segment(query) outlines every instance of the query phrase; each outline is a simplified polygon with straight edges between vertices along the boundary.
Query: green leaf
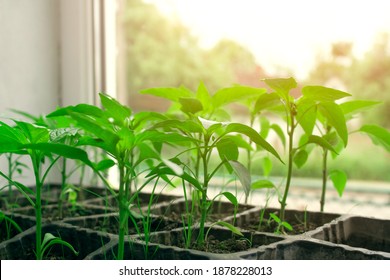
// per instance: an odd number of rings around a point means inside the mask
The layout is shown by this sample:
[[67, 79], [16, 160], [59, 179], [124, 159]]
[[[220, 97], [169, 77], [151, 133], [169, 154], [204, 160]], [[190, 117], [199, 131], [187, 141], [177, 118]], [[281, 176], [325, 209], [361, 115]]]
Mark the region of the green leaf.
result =
[[180, 98], [189, 98], [194, 97], [194, 94], [182, 88], [148, 88], [150, 89], [145, 89], [140, 91], [141, 94], [147, 94], [155, 96], [160, 97], [176, 102], [178, 102]]
[[212, 103], [210, 94], [203, 82], [200, 82], [196, 94], [197, 101], [198, 100], [201, 102], [203, 110], [207, 112], [208, 111], [210, 110]]
[[57, 143], [38, 143], [34, 144], [27, 144], [22, 146], [25, 148], [36, 150], [39, 150], [48, 153], [53, 153], [66, 158], [72, 159], [79, 160], [86, 164], [90, 166], [92, 166], [92, 164], [89, 159], [87, 154], [84, 150], [74, 147], [63, 144]]
[[236, 197], [237, 196], [235, 196], [230, 192], [223, 192], [219, 194], [222, 195], [226, 197], [235, 207], [238, 207], [238, 201]]
[[284, 147], [286, 146], [286, 137], [284, 133], [282, 128], [278, 125], [277, 124], [273, 124], [270, 126], [270, 130], [271, 128], [277, 135], [281, 141]]
[[269, 214], [272, 219], [279, 224], [281, 224], [282, 221], [281, 220], [276, 214], [272, 213]]
[[183, 171], [183, 174], [179, 175], [175, 173], [172, 169], [164, 165], [159, 165], [150, 172], [146, 177], [155, 177], [157, 176], [163, 178], [163, 176], [171, 175], [174, 176], [181, 178], [194, 186], [198, 191], [202, 191], [203, 190], [201, 185], [198, 180], [187, 173]]
[[185, 113], [189, 113], [194, 114], [203, 110], [203, 107], [202, 102], [195, 98], [179, 98], [179, 101], [181, 105], [181, 110]]
[[2, 122], [0, 122], [0, 153], [4, 153], [11, 152], [11, 153], [20, 151], [21, 150], [20, 146], [24, 143], [28, 143], [26, 138], [20, 130], [10, 126]]
[[306, 150], [302, 149], [301, 148], [294, 156], [293, 161], [295, 165], [299, 168], [301, 168], [307, 161], [309, 155], [308, 154]]
[[200, 133], [204, 132], [204, 129], [200, 123], [192, 120], [181, 121], [179, 120], [165, 120], [167, 121], [163, 121], [159, 122], [152, 127], [152, 129], [163, 128], [168, 130], [177, 129], [181, 131], [183, 131], [187, 133]]
[[290, 90], [291, 90], [297, 87], [297, 83], [295, 79], [291, 77], [289, 78], [284, 78], [268, 79], [264, 79], [264, 82], [271, 88], [282, 98], [286, 101], [290, 101], [291, 98], [289, 94]]
[[101, 124], [99, 120], [89, 116], [83, 115], [79, 113], [71, 113], [71, 117], [75, 120], [76, 120], [79, 126], [85, 130], [91, 133], [105, 142], [106, 146], [111, 148], [111, 150], [115, 150], [115, 148], [119, 140], [119, 138], [117, 134], [112, 130], [107, 128], [106, 126]]
[[173, 171], [175, 175], [180, 176], [182, 176], [184, 173], [183, 169], [179, 165], [174, 162], [167, 159], [162, 159], [162, 162], [169, 168]]
[[48, 142], [50, 139], [49, 130], [48, 128], [25, 122], [15, 121], [16, 125], [17, 124], [16, 128], [19, 128], [23, 133], [28, 140], [29, 143], [33, 143]]
[[318, 145], [324, 148], [337, 154], [337, 153], [333, 146], [323, 137], [318, 136], [314, 135], [310, 135], [306, 144], [308, 144], [313, 143]]
[[242, 135], [226, 135], [222, 138], [226, 140], [227, 139], [235, 143], [235, 144], [238, 148], [242, 148], [246, 150], [253, 150], [252, 146], [245, 140], [244, 140]]
[[339, 99], [351, 96], [351, 95], [343, 91], [337, 90], [335, 89], [322, 86], [306, 86], [302, 88], [302, 92], [303, 96], [317, 102], [332, 102]]
[[123, 124], [124, 120], [130, 118], [131, 114], [132, 114], [131, 109], [121, 104], [116, 100], [110, 96], [106, 94], [101, 93], [99, 94], [101, 102], [103, 106], [112, 118], [118, 123]]
[[306, 134], [311, 135], [313, 131], [316, 122], [317, 116], [317, 108], [316, 104], [313, 100], [305, 98], [301, 99], [297, 102], [297, 116], [296, 118], [298, 122], [305, 132]]
[[112, 160], [108, 159], [105, 159], [101, 161], [97, 164], [93, 166], [95, 166], [95, 170], [99, 171], [106, 170], [114, 166], [115, 164], [116, 163]]
[[234, 160], [230, 160], [229, 163], [244, 189], [244, 191], [247, 197], [249, 195], [251, 188], [251, 175], [249, 171], [244, 165], [239, 162]]
[[276, 188], [274, 184], [271, 181], [267, 180], [257, 180], [251, 184], [251, 189], [269, 189]]
[[9, 223], [20, 233], [23, 231], [17, 223], [11, 218], [10, 218], [4, 214], [4, 213], [0, 211], [0, 225], [4, 219], [6, 221]]
[[1, 176], [7, 180], [7, 181], [12, 183], [12, 185], [16, 187], [23, 195], [29, 202], [31, 205], [31, 206], [35, 207], [35, 204], [29, 195], [35, 195], [34, 191], [30, 188], [29, 188], [22, 184], [18, 182], [13, 180], [7, 176], [7, 175], [0, 171], [0, 176]]
[[269, 133], [270, 127], [270, 123], [268, 119], [269, 118], [261, 117], [260, 120], [260, 135], [265, 139], [267, 138]]
[[353, 101], [348, 101], [343, 103], [339, 105], [341, 109], [346, 117], [351, 118], [353, 115], [368, 109], [372, 108], [372, 107], [382, 103], [382, 102], [375, 101], [361, 100], [351, 100]]
[[75, 106], [69, 106], [61, 108], [59, 108], [53, 112], [47, 115], [48, 118], [62, 116], [67, 116], [71, 114], [69, 113], [78, 113], [99, 118], [104, 116], [104, 114], [103, 110], [98, 107], [92, 105], [86, 104], [79, 104]]
[[251, 98], [255, 96], [258, 96], [265, 93], [267, 89], [242, 86], [232, 86], [234, 87], [224, 88], [222, 89], [217, 91], [212, 97], [212, 103], [214, 108], [216, 108], [235, 102]]
[[235, 142], [231, 139], [227, 138], [223, 139], [221, 139], [216, 145], [221, 160], [227, 159], [228, 160], [237, 160], [239, 155], [239, 152], [238, 147]]
[[142, 111], [144, 112], [139, 112], [133, 115], [133, 120], [132, 125], [133, 129], [136, 129], [140, 127], [141, 125], [141, 128], [145, 128], [146, 127], [145, 123], [153, 123], [156, 121], [160, 121], [169, 119], [164, 115], [160, 113], [148, 111]]
[[273, 165], [271, 159], [267, 156], [263, 158], [262, 163], [263, 175], [266, 177], [268, 177], [270, 174], [272, 170]]
[[79, 130], [78, 128], [66, 127], [64, 128], [59, 128], [51, 130], [50, 131], [49, 133], [51, 142], [58, 142], [65, 139], [65, 138], [69, 138], [77, 136], [79, 132]]
[[293, 229], [293, 227], [288, 222], [284, 221], [280, 224], [283, 226], [283, 227], [290, 231], [294, 230]]
[[380, 126], [376, 125], [363, 125], [359, 130], [359, 131], [367, 134], [371, 139], [374, 144], [382, 147], [388, 151], [389, 153], [390, 151], [390, 132], [386, 129]]
[[346, 122], [343, 111], [341, 109], [336, 103], [330, 102], [319, 103], [318, 106], [319, 112], [324, 116], [327, 121], [327, 125], [328, 125], [334, 128], [342, 140], [344, 144], [344, 147], [346, 147], [348, 142], [348, 132]]
[[44, 239], [42, 243], [42, 254], [41, 258], [42, 258], [46, 251], [52, 246], [56, 244], [62, 245], [69, 248], [76, 256], [79, 254], [74, 248], [71, 244], [63, 240], [58, 237], [56, 237], [50, 233], [46, 233], [44, 237]]
[[331, 172], [330, 171], [329, 177], [333, 183], [333, 185], [337, 191], [340, 197], [342, 197], [344, 190], [346, 186], [347, 181], [347, 177], [346, 173], [340, 170], [335, 170]]
[[257, 113], [262, 111], [265, 109], [269, 109], [277, 106], [282, 104], [281, 101], [281, 100], [279, 95], [275, 93], [271, 93], [267, 94], [264, 94], [260, 96], [257, 100], [255, 104], [254, 113]]
[[240, 230], [231, 224], [223, 221], [220, 221], [216, 222], [212, 225], [219, 225], [228, 229], [233, 233], [240, 236], [244, 236], [243, 235]]
[[272, 154], [278, 159], [282, 162], [283, 162], [279, 155], [273, 147], [253, 129], [250, 127], [243, 124], [236, 123], [232, 123], [227, 125], [225, 132], [226, 134], [234, 132], [242, 134], [247, 136], [253, 142], [260, 146], [264, 149]]

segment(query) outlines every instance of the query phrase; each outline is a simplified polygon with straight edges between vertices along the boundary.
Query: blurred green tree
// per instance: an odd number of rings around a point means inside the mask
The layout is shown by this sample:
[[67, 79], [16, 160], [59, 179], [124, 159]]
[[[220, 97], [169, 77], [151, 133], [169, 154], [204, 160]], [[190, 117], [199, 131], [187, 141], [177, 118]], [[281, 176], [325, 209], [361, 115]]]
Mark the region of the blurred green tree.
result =
[[231, 40], [223, 40], [210, 50], [200, 48], [197, 40], [183, 24], [165, 16], [152, 4], [145, 3], [141, 0], [126, 0], [121, 18], [121, 29], [125, 32], [124, 39], [126, 58], [126, 87], [129, 103], [136, 110], [147, 108], [162, 111], [166, 109], [167, 104], [162, 100], [155, 102], [152, 97], [138, 95], [139, 90], [152, 87], [177, 87], [182, 85], [194, 90], [202, 80], [211, 92], [234, 83], [244, 84], [253, 86], [259, 84], [259, 80], [263, 75], [262, 68], [258, 66], [252, 53], [237, 43]]

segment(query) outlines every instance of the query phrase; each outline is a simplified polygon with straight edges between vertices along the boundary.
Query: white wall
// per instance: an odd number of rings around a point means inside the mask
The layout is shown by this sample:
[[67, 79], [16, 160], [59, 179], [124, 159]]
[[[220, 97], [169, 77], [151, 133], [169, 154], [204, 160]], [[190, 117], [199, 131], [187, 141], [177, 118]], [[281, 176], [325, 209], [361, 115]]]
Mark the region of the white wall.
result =
[[[93, 30], [97, 31], [98, 25], [93, 22], [93, 14], [99, 7], [99, 1], [91, 0], [0, 0], [0, 117], [16, 116], [7, 109], [11, 108], [24, 111], [34, 115], [45, 114], [54, 110], [58, 106], [73, 105], [79, 103], [95, 103], [100, 81], [96, 79], [96, 64], [93, 59], [98, 55], [93, 37]], [[0, 156], [0, 170], [6, 170], [6, 166], [4, 156]], [[33, 184], [31, 175], [27, 175], [21, 182], [28, 184]], [[4, 181], [0, 179], [0, 187]]]
[[0, 115], [9, 115], [7, 109], [11, 108], [26, 111], [32, 114], [48, 113], [58, 105], [60, 89], [59, 34], [59, 0], [0, 0]]

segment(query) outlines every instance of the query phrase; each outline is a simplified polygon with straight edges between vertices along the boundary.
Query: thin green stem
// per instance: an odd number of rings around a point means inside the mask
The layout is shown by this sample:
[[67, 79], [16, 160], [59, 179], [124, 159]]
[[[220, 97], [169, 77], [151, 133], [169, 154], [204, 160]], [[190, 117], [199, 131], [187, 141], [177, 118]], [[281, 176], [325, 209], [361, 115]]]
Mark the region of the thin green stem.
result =
[[199, 233], [197, 241], [199, 245], [203, 245], [203, 244], [205, 240], [205, 225], [207, 214], [208, 207], [207, 198], [207, 191], [209, 179], [208, 172], [208, 164], [207, 160], [208, 154], [208, 150], [206, 147], [204, 151], [201, 155], [201, 157], [203, 165], [203, 171], [204, 175], [202, 191], [201, 203], [200, 208], [201, 206], [201, 215], [200, 220]]
[[64, 218], [63, 217], [63, 210], [64, 198], [65, 194], [64, 194], [66, 186], [67, 174], [67, 162], [66, 158], [63, 158], [62, 162], [61, 179], [61, 190], [60, 197], [58, 202], [59, 214], [60, 219]]
[[287, 203], [286, 203], [288, 195], [291, 182], [293, 165], [293, 155], [294, 157], [293, 142], [294, 131], [295, 129], [294, 117], [295, 116], [291, 115], [291, 123], [290, 128], [288, 134], [288, 141], [289, 139], [288, 148], [288, 169], [285, 188], [283, 197], [281, 201], [280, 202], [281, 205], [280, 218], [283, 222], [284, 221], [285, 215], [285, 210]]
[[327, 180], [328, 174], [327, 165], [328, 151], [327, 149], [323, 149], [323, 153], [322, 172], [322, 190], [320, 202], [320, 211], [322, 212], [324, 211], [325, 201], [326, 192], [327, 184]]
[[31, 156], [33, 167], [35, 179], [36, 187], [35, 208], [36, 224], [36, 258], [37, 260], [41, 260], [43, 256], [42, 255], [42, 211], [41, 196], [42, 182], [40, 179], [40, 159], [37, 155], [35, 151], [34, 151], [32, 156]]
[[12, 185], [13, 171], [12, 154], [13, 153], [10, 153], [6, 155], [8, 163], [8, 176], [11, 180], [8, 181], [9, 186], [8, 189], [9, 195], [8, 195], [10, 204], [12, 202], [13, 194], [12, 189], [13, 183]]
[[127, 216], [128, 210], [126, 206], [127, 202], [126, 204], [127, 199], [125, 194], [125, 168], [123, 163], [122, 162], [118, 162], [119, 170], [119, 175], [120, 179], [119, 186], [119, 194], [118, 198], [119, 208], [119, 233], [118, 250], [118, 254], [117, 258], [122, 261], [124, 257], [124, 239], [125, 233], [128, 228], [128, 221]]

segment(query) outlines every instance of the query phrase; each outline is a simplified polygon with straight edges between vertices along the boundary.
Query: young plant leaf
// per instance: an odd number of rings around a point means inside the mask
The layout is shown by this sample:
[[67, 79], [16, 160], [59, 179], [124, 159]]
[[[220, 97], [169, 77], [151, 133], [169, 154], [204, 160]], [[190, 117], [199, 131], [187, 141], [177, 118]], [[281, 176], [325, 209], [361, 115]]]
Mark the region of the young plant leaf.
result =
[[105, 142], [105, 144], [109, 147], [111, 147], [110, 150], [115, 150], [115, 148], [119, 140], [119, 138], [117, 134], [112, 130], [101, 124], [98, 119], [97, 119], [77, 113], [71, 113], [71, 117], [75, 120], [76, 120], [79, 126], [81, 127], [85, 130], [91, 133]]
[[302, 149], [301, 148], [294, 156], [293, 161], [295, 165], [299, 168], [301, 168], [307, 161], [309, 155], [308, 154], [306, 150]]
[[203, 110], [203, 106], [201, 102], [198, 99], [194, 98], [179, 98], [179, 102], [181, 105], [181, 110], [185, 113], [189, 113], [194, 114], [199, 112]]
[[286, 147], [286, 137], [281, 127], [277, 124], [273, 124], [270, 126], [270, 130], [271, 129], [274, 131], [281, 141], [283, 145], [283, 147]]
[[335, 128], [336, 131], [342, 140], [344, 144], [344, 147], [346, 147], [348, 142], [348, 132], [345, 119], [344, 114], [340, 107], [336, 103], [330, 102], [323, 102], [325, 103], [320, 103], [318, 106], [319, 112], [324, 116], [327, 121], [328, 125]]
[[342, 197], [347, 181], [347, 176], [345, 172], [340, 170], [335, 170], [331, 172], [330, 171], [329, 177], [333, 183], [333, 185], [337, 191], [340, 197]]
[[272, 219], [279, 224], [282, 222], [280, 218], [275, 214], [273, 213], [271, 213], [269, 214]]
[[244, 191], [247, 197], [250, 193], [251, 187], [251, 176], [249, 171], [244, 165], [237, 161], [231, 160], [230, 159], [229, 163], [244, 189]]
[[183, 168], [177, 164], [172, 161], [171, 161], [167, 159], [162, 159], [162, 162], [169, 168], [174, 172], [174, 174], [180, 177], [181, 176], [183, 176], [184, 172]]
[[235, 142], [228, 138], [224, 139], [219, 140], [216, 145], [221, 160], [227, 159], [228, 160], [232, 160], [236, 161], [238, 159], [239, 153], [238, 147]]
[[178, 102], [180, 98], [189, 98], [194, 97], [194, 94], [182, 88], [148, 88], [150, 89], [145, 89], [140, 91], [141, 94], [147, 94], [155, 96], [160, 97], [176, 102]]
[[363, 111], [369, 109], [374, 106], [381, 104], [382, 102], [366, 100], [354, 100], [350, 101], [344, 102], [339, 105], [342, 110], [344, 114], [347, 118], [351, 118], [353, 115]]
[[297, 83], [295, 79], [291, 77], [289, 78], [284, 78], [268, 79], [264, 79], [264, 82], [271, 88], [281, 97], [286, 101], [289, 101], [291, 98], [289, 94], [290, 90], [291, 90], [297, 87]]
[[209, 111], [212, 105], [211, 96], [209, 92], [203, 82], [200, 82], [200, 83], [197, 89], [196, 95], [196, 99], [200, 101], [202, 105], [203, 110], [207, 112]]
[[315, 135], [310, 135], [306, 144], [308, 144], [313, 143], [318, 145], [324, 148], [337, 154], [336, 150], [333, 147], [329, 142], [322, 137]]
[[222, 106], [225, 105], [242, 100], [248, 99], [265, 93], [267, 89], [242, 86], [233, 86], [235, 87], [224, 88], [220, 90], [217, 91], [212, 97], [212, 103], [214, 108], [217, 108]]
[[260, 134], [265, 140], [268, 137], [270, 129], [270, 123], [269, 119], [265, 117], [261, 117], [260, 120]]
[[223, 221], [219, 221], [217, 222], [216, 222], [212, 225], [218, 225], [224, 227], [228, 229], [233, 233], [240, 236], [244, 236], [243, 235], [239, 229], [231, 224]]
[[68, 107], [59, 108], [46, 116], [46, 117], [51, 118], [51, 117], [68, 116], [72, 113], [79, 113], [85, 115], [92, 116], [98, 118], [105, 116], [103, 110], [95, 106], [87, 104], [79, 104], [75, 106], [66, 106]]
[[262, 159], [262, 163], [263, 175], [266, 177], [268, 177], [270, 174], [272, 170], [273, 165], [271, 159], [267, 156]]
[[223, 192], [219, 194], [222, 195], [226, 197], [235, 207], [238, 207], [238, 201], [236, 197], [237, 196], [235, 196], [230, 192]]
[[271, 181], [267, 180], [257, 180], [251, 184], [251, 188], [252, 190], [259, 189], [269, 189], [276, 188], [274, 184]]
[[50, 233], [46, 233], [44, 237], [44, 239], [42, 243], [42, 250], [41, 254], [42, 254], [41, 258], [42, 258], [47, 250], [52, 246], [56, 244], [62, 245], [69, 248], [76, 256], [79, 254], [70, 243], [67, 242], [58, 237], [56, 237]]
[[297, 117], [296, 117], [298, 122], [305, 132], [306, 134], [311, 135], [313, 131], [316, 122], [317, 114], [317, 108], [316, 104], [313, 100], [306, 98], [301, 98], [297, 103]]
[[234, 132], [242, 134], [247, 136], [250, 140], [258, 145], [275, 156], [278, 159], [282, 162], [283, 162], [276, 150], [263, 138], [255, 130], [250, 127], [243, 124], [236, 123], [232, 123], [227, 125], [225, 132], [226, 134]]
[[281, 99], [279, 95], [275, 93], [269, 93], [265, 94], [262, 94], [257, 100], [255, 104], [254, 112], [252, 113], [258, 113], [264, 110], [265, 109], [269, 109], [277, 106], [282, 104], [281, 101]]
[[105, 159], [99, 162], [97, 163], [99, 164], [94, 164], [95, 170], [99, 171], [106, 170], [114, 166], [115, 164], [116, 163], [112, 160], [108, 159]]
[[374, 144], [382, 147], [388, 151], [389, 153], [390, 151], [390, 132], [386, 129], [380, 126], [376, 125], [363, 125], [359, 130], [359, 131], [367, 134], [371, 139]]
[[118, 123], [123, 124], [124, 120], [130, 118], [131, 114], [132, 114], [131, 109], [121, 104], [116, 100], [110, 96], [106, 94], [101, 93], [99, 94], [101, 102], [103, 106], [112, 118]]
[[331, 88], [326, 87], [322, 86], [306, 86], [302, 88], [302, 93], [304, 97], [319, 102], [332, 102], [339, 99], [351, 96], [351, 95], [345, 92]]
[[23, 145], [24, 148], [38, 150], [48, 153], [53, 153], [66, 158], [72, 159], [79, 160], [86, 164], [90, 166], [93, 166], [91, 162], [88, 157], [88, 154], [83, 150], [79, 148], [74, 147], [63, 144], [55, 143], [37, 143], [35, 144], [29, 144]]

